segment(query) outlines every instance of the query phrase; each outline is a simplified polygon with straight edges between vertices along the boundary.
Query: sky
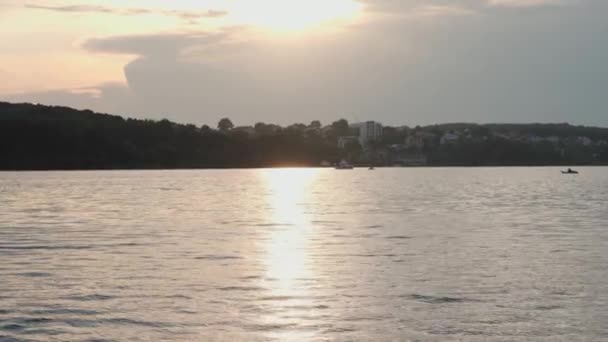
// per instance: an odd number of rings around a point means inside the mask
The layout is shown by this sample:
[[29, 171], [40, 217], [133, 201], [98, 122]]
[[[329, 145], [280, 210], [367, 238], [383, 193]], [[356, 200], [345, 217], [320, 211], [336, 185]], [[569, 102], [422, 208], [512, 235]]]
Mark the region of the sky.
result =
[[355, 121], [375, 120], [392, 125], [411, 125], [456, 122], [502, 123], [561, 122], [608, 127], [608, 0], [71, 0], [0, 0], [0, 100], [70, 106], [138, 118], [163, 119], [196, 124], [212, 124], [227, 116], [240, 126], [263, 122], [286, 124], [321, 120], [325, 125], [339, 118]]

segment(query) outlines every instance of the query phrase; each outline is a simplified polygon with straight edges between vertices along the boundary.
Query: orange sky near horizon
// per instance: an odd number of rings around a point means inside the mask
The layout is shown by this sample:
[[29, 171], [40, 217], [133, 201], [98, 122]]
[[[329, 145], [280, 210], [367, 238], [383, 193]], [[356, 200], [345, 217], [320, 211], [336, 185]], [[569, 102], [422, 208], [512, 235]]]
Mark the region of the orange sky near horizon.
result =
[[0, 39], [3, 43], [0, 49], [0, 73], [6, 81], [0, 87], [0, 93], [14, 93], [74, 89], [108, 83], [125, 83], [123, 68], [134, 56], [95, 53], [84, 49], [82, 45], [88, 38], [182, 32], [207, 32], [229, 27], [246, 26], [267, 37], [312, 34], [355, 20], [361, 13], [363, 6], [353, 0], [306, 0], [259, 0], [254, 2], [247, 0], [174, 0], [170, 2], [158, 0], [108, 0], [36, 1], [28, 2], [15, 0], [0, 6]]

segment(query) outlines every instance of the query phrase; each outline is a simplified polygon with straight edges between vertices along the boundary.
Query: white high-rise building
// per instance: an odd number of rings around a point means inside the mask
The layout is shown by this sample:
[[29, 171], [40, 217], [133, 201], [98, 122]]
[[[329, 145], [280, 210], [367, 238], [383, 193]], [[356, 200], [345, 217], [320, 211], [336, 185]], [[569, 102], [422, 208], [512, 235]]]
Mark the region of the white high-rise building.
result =
[[383, 127], [381, 124], [374, 121], [369, 121], [364, 123], [360, 124], [360, 128], [359, 141], [362, 146], [366, 146], [369, 142], [378, 140], [382, 137], [383, 131]]

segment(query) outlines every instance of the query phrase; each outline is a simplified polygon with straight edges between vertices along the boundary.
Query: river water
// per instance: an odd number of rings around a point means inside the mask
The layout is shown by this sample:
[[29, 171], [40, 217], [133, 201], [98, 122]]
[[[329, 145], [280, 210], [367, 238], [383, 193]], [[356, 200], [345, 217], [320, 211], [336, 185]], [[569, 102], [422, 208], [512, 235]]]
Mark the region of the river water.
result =
[[291, 169], [212, 171], [133, 171], [0, 173], [0, 342], [11, 341], [608, 341], [608, 168], [581, 168], [581, 175], [562, 175], [558, 168], [391, 168], [374, 170]]

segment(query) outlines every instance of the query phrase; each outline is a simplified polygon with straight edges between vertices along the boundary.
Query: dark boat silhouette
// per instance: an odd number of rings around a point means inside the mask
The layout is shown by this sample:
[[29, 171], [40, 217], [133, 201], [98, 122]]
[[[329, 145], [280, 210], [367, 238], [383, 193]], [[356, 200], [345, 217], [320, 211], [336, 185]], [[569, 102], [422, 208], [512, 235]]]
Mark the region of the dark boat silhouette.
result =
[[335, 169], [338, 170], [352, 170], [354, 169], [354, 165], [350, 164], [344, 160], [343, 160], [335, 166]]
[[573, 170], [569, 168], [569, 169], [564, 171], [563, 169], [561, 172], [563, 174], [579, 174], [579, 172], [575, 170]]

